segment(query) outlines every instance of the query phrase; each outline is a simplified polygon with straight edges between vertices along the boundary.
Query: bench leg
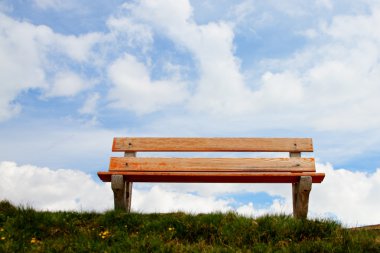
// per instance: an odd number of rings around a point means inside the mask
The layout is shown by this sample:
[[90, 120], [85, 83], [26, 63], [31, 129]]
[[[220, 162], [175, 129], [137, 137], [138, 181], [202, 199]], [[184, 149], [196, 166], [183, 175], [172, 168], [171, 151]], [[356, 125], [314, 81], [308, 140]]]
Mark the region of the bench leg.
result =
[[306, 219], [307, 217], [308, 210], [309, 196], [312, 186], [312, 178], [309, 176], [301, 176], [299, 182], [297, 183], [293, 183], [292, 185], [293, 199], [293, 215], [295, 218]]
[[[132, 191], [132, 182], [125, 181], [125, 209], [128, 213], [129, 212], [131, 211], [131, 207]], [[136, 152], [125, 152], [124, 155], [124, 157], [136, 157]]]
[[132, 191], [132, 182], [130, 182], [126, 181], [125, 183], [125, 187], [126, 191], [125, 195], [126, 211], [129, 212], [131, 211], [131, 207]]
[[125, 182], [123, 176], [121, 175], [112, 175], [111, 178], [111, 187], [113, 191], [114, 195], [114, 204], [115, 210], [126, 210], [126, 206], [125, 197], [124, 198], [126, 191]]

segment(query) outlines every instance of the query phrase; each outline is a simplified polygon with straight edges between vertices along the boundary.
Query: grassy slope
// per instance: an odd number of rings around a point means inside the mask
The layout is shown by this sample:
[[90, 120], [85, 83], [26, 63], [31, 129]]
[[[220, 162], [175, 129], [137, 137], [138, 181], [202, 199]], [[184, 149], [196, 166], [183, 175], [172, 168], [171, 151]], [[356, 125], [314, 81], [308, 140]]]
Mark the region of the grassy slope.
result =
[[0, 203], [0, 252], [169, 252], [380, 252], [379, 231], [357, 230], [358, 231], [343, 229], [337, 222], [325, 220], [296, 220], [288, 216], [266, 216], [255, 219], [246, 218], [232, 213], [223, 214], [219, 213], [192, 215], [182, 213], [162, 214], [146, 214], [113, 212], [107, 212], [103, 214], [91, 213], [63, 212], [38, 212], [28, 208], [19, 208], [12, 206], [9, 202], [4, 201]]

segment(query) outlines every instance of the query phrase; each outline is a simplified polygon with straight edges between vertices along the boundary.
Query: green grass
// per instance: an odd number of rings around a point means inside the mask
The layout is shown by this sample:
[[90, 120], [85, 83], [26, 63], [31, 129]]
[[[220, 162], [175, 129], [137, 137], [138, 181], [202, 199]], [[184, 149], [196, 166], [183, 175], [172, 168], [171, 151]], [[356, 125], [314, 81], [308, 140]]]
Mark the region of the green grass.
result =
[[233, 213], [222, 214], [218, 213], [193, 215], [184, 213], [156, 214], [125, 213], [112, 211], [104, 213], [72, 212], [41, 212], [28, 208], [12, 206], [9, 202], [3, 200], [0, 204], [0, 252], [380, 252], [379, 231], [349, 230], [344, 228], [335, 221], [327, 220], [296, 220], [291, 217], [283, 215], [273, 216], [265, 216], [254, 219], [243, 217]]

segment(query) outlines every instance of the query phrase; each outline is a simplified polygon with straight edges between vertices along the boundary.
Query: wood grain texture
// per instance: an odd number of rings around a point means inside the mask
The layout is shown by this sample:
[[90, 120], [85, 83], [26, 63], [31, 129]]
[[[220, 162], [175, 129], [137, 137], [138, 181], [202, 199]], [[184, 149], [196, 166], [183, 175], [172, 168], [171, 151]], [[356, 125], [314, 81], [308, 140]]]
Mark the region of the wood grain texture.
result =
[[114, 195], [114, 206], [115, 210], [126, 210], [126, 205], [124, 196], [125, 194], [125, 184], [124, 177], [121, 175], [117, 175], [115, 174], [110, 177], [111, 185], [111, 187], [113, 191]]
[[211, 172], [149, 172], [127, 171], [118, 171], [116, 172], [98, 172], [98, 175], [101, 180], [105, 182], [109, 182], [113, 174], [123, 175], [125, 180], [132, 182], [166, 182], [189, 183], [295, 183], [299, 182], [301, 176], [312, 176], [312, 183], [321, 183], [325, 177], [325, 173], [302, 172], [304, 173], [278, 172], [227, 172], [223, 173]]
[[117, 152], [169, 152], [200, 152], [204, 151], [213, 152], [313, 152], [312, 138], [135, 138], [121, 137], [119, 138], [114, 138], [112, 151]]
[[173, 171], [194, 172], [198, 171], [207, 172], [227, 172], [231, 171], [244, 172], [296, 172], [315, 172], [315, 163], [313, 158], [143, 158], [121, 157], [112, 157], [110, 161], [109, 171], [122, 171], [126, 170], [131, 171]]
[[[125, 199], [126, 211], [129, 212], [131, 211], [132, 196], [133, 182], [125, 181]], [[136, 152], [125, 152], [124, 155], [124, 157], [136, 157]]]
[[295, 198], [293, 201], [294, 205], [293, 206], [293, 216], [296, 218], [305, 219], [307, 218], [309, 199], [309, 195], [312, 188], [312, 178], [309, 176], [300, 176], [300, 181], [294, 184], [293, 185], [293, 198]]

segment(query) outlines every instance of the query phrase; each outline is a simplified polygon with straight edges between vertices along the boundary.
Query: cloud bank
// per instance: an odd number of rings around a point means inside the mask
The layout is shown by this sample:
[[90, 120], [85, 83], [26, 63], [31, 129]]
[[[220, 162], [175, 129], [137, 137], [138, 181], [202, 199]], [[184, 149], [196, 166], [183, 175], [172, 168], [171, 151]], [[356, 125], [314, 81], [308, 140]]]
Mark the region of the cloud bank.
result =
[[[25, 21], [18, 21], [10, 17], [0, 13], [0, 78], [1, 82], [0, 89], [0, 122], [7, 120], [20, 112], [21, 105], [15, 102], [17, 96], [24, 92], [32, 90], [40, 90], [45, 97], [58, 96], [74, 96], [86, 89], [91, 88], [91, 80], [76, 70], [70, 70], [65, 63], [60, 62], [64, 59], [78, 63], [83, 63], [88, 62], [91, 57], [91, 50], [95, 43], [100, 40], [100, 35], [96, 33], [89, 33], [82, 36], [77, 36], [71, 35], [67, 36], [54, 32], [50, 27], [43, 25], [34, 25]], [[59, 62], [55, 58], [63, 58]]]
[[[238, 54], [239, 42], [237, 36], [244, 20], [252, 20], [261, 5], [242, 16], [240, 21], [230, 17], [200, 23], [197, 19], [196, 10], [189, 1], [159, 1], [145, 0], [140, 2], [125, 3], [114, 13], [109, 15], [105, 25], [107, 30], [100, 32], [89, 32], [77, 35], [59, 34], [50, 27], [17, 20], [4, 14], [0, 14], [0, 79], [3, 83], [0, 87], [0, 121], [8, 120], [22, 110], [22, 104], [17, 102], [17, 97], [24, 92], [37, 89], [42, 94], [41, 98], [73, 97], [85, 92], [98, 93], [107, 112], [114, 110], [124, 110], [140, 116], [155, 113], [162, 113], [164, 117], [158, 117], [151, 125], [161, 125], [163, 121], [179, 119], [184, 124], [207, 117], [211, 123], [220, 125], [227, 116], [233, 123], [241, 122], [253, 129], [273, 128], [278, 125], [282, 129], [308, 129], [321, 132], [342, 131], [346, 133], [369, 131], [380, 139], [379, 126], [380, 118], [372, 116], [380, 113], [377, 103], [380, 92], [378, 81], [380, 74], [379, 50], [380, 40], [379, 32], [373, 29], [380, 19], [380, 6], [371, 3], [367, 4], [368, 12], [332, 16], [330, 20], [322, 20], [301, 31], [292, 31], [299, 37], [305, 36], [308, 43], [281, 58], [264, 57], [250, 66], [242, 64], [246, 56]], [[299, 7], [298, 15], [288, 13], [294, 6], [290, 3], [283, 6], [283, 14], [292, 18], [312, 13], [303, 5]], [[42, 8], [60, 5], [61, 1], [35, 1]], [[333, 8], [330, 1], [318, 1], [315, 6], [329, 9]], [[172, 113], [171, 107], [180, 108], [181, 114]], [[95, 115], [98, 108], [93, 107], [91, 113]], [[270, 18], [266, 26], [274, 25]], [[256, 5], [245, 1], [245, 5]]]
[[[232, 211], [249, 216], [258, 216], [270, 213], [284, 213], [291, 214], [292, 210], [290, 185], [267, 184], [134, 184], [132, 206], [134, 211], [145, 212], [164, 212], [183, 211], [193, 213], [225, 211]], [[52, 210], [101, 211], [113, 209], [113, 195], [109, 184], [100, 183], [87, 174], [76, 170], [56, 170], [28, 165], [18, 165], [13, 162], [0, 162], [0, 199], [7, 199], [16, 204], [26, 204], [40, 210]], [[380, 190], [380, 168], [371, 174], [359, 172], [353, 172], [343, 169], [335, 169], [329, 164], [318, 164], [318, 171], [326, 172], [326, 177], [322, 184], [314, 184], [310, 198], [309, 217], [327, 217], [337, 219], [345, 225], [350, 226], [380, 223], [379, 204], [376, 193]], [[223, 194], [239, 193], [240, 192], [265, 192], [273, 197], [271, 204], [263, 207], [256, 203], [254, 198], [243, 203], [230, 198], [222, 198]]]

